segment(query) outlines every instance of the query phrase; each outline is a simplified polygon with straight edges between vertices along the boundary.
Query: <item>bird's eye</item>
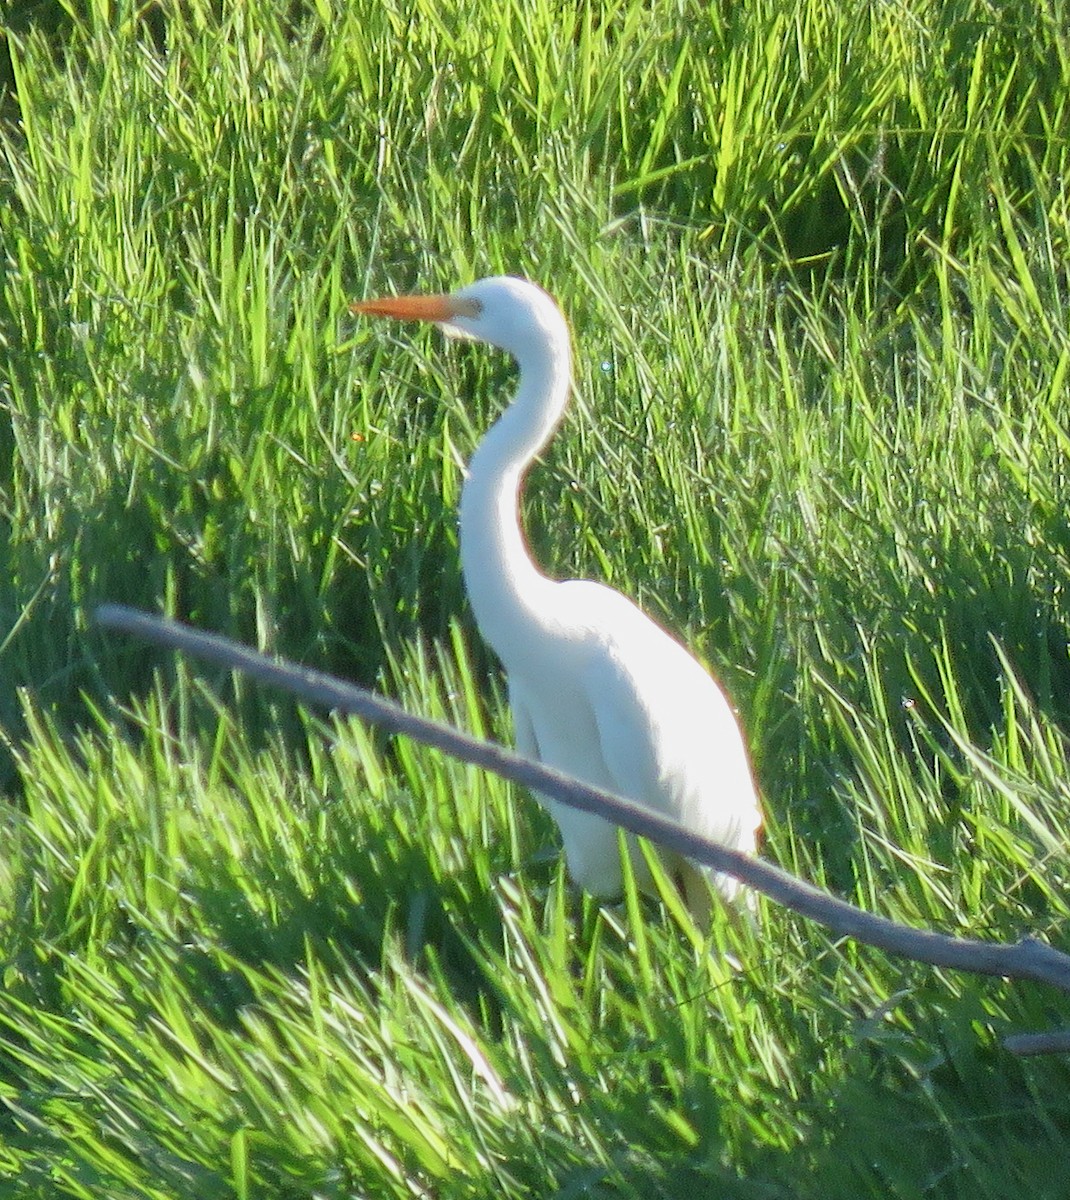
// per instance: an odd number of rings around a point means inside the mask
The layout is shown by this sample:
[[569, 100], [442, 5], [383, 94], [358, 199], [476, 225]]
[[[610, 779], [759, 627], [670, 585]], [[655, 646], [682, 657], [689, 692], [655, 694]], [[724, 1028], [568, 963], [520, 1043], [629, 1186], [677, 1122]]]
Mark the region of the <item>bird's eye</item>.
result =
[[484, 306], [482, 301], [473, 297], [467, 297], [458, 304], [457, 315], [472, 318], [477, 318], [482, 314]]

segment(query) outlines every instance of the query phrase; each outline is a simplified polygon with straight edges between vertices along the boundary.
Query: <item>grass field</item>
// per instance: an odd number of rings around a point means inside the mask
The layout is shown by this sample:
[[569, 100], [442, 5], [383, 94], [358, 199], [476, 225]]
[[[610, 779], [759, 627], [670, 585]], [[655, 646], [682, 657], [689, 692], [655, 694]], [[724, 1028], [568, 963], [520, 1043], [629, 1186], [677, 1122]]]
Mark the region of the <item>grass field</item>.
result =
[[767, 856], [869, 909], [912, 924], [1000, 940], [1031, 933], [1068, 948], [1070, 309], [1070, 16], [1062, 0], [694, 3], [379, 0], [165, 4], [144, 15], [120, 0], [10, 7], [11, 90], [0, 106], [0, 983], [0, 1196], [121, 1200], [388, 1197], [1063, 1198], [1070, 1190], [1070, 1072], [1063, 1058], [1012, 1059], [1002, 1034], [1070, 1025], [1067, 999], [1037, 986], [963, 977], [892, 961], [766, 906], [760, 934], [720, 917], [707, 941], [646, 899], [601, 909], [567, 887], [550, 822], [527, 796], [428, 751], [297, 711], [286, 701], [91, 628], [93, 607], [114, 600], [166, 613], [377, 687], [416, 710], [507, 741], [502, 683], [464, 608], [454, 524], [463, 463], [509, 386], [510, 366], [491, 351], [350, 319], [349, 298], [412, 286], [438, 290], [498, 271], [530, 275], [557, 295], [575, 328], [577, 402], [529, 486], [525, 515], [536, 554], [552, 573], [606, 578], [679, 633], [726, 683], [747, 729], [768, 816]]

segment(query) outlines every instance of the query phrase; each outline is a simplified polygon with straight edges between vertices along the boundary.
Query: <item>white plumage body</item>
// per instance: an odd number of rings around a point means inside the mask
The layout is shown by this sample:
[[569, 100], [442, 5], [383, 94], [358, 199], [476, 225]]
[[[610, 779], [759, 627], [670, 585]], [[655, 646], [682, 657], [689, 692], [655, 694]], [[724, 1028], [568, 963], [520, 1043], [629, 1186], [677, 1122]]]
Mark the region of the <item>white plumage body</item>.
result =
[[[557, 585], [561, 605], [572, 618], [553, 648], [527, 670], [511, 671], [506, 660], [518, 747], [564, 772], [668, 815], [693, 832], [742, 851], [753, 852], [760, 816], [750, 769], [734, 717], [722, 692], [693, 656], [623, 596], [598, 584], [571, 580]], [[546, 799], [546, 804], [562, 832], [570, 873], [580, 885], [598, 896], [616, 896], [622, 885], [616, 830], [606, 820]], [[632, 855], [639, 883], [647, 882], [650, 874], [641, 855]], [[729, 876], [715, 880], [725, 896], [735, 896], [737, 885]], [[583, 625], [583, 613], [597, 612], [598, 626]], [[678, 696], [676, 704], [654, 704], [652, 698]], [[678, 874], [683, 863], [669, 862], [670, 874]], [[569, 670], [557, 671], [563, 657]]]
[[[462, 570], [477, 624], [506, 669], [518, 749], [560, 770], [672, 817], [687, 829], [744, 852], [753, 853], [762, 818], [745, 745], [734, 714], [718, 684], [680, 643], [618, 592], [592, 581], [551, 581], [533, 563], [519, 523], [519, 497], [525, 471], [559, 421], [570, 391], [569, 330], [556, 304], [545, 292], [524, 280], [500, 277], [481, 281], [450, 296], [399, 298], [355, 304], [355, 311], [437, 321], [449, 333], [488, 342], [513, 355], [521, 371], [517, 394], [474, 453], [462, 494], [460, 522]], [[623, 885], [616, 828], [601, 818], [544, 799], [561, 832], [570, 874], [577, 883], [599, 897], [617, 896]], [[682, 881], [693, 909], [704, 905], [694, 886], [695, 865], [669, 855], [668, 872]], [[632, 856], [639, 882], [649, 882], [648, 866], [633, 845]], [[729, 876], [713, 878], [724, 896], [734, 898], [739, 886]]]

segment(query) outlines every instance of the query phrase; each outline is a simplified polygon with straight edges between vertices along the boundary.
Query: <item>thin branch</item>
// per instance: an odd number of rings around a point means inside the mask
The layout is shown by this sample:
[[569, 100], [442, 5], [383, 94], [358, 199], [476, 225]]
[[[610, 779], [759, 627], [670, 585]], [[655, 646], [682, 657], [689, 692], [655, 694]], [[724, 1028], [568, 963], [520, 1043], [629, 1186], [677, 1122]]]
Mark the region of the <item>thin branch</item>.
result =
[[406, 736], [579, 809], [605, 816], [620, 826], [736, 878], [784, 906], [823, 925], [839, 936], [852, 938], [893, 955], [937, 966], [992, 976], [1032, 979], [1070, 992], [1070, 956], [1030, 937], [1012, 945], [952, 937], [930, 931], [913, 929], [858, 908], [792, 876], [767, 861], [741, 853], [691, 833], [669, 819], [632, 802], [581, 783], [553, 769], [491, 743], [476, 740], [447, 725], [417, 717], [365, 689], [286, 661], [272, 659], [235, 641], [124, 606], [108, 604], [95, 611], [96, 623], [243, 673], [264, 684], [284, 690], [306, 703], [362, 718], [395, 734]]
[[1003, 1038], [1003, 1044], [1006, 1049], [1021, 1057], [1043, 1055], [1055, 1053], [1070, 1053], [1070, 1029], [1046, 1032], [1012, 1034]]

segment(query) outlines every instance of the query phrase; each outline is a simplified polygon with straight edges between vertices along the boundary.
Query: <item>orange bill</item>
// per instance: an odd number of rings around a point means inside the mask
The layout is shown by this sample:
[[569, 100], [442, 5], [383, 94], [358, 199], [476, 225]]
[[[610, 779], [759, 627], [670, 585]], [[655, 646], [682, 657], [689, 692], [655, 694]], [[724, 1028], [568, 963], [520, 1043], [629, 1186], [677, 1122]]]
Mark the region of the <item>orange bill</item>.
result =
[[452, 297], [443, 294], [433, 295], [407, 295], [356, 301], [349, 305], [351, 313], [388, 317], [403, 320], [447, 321], [457, 314], [457, 306]]

